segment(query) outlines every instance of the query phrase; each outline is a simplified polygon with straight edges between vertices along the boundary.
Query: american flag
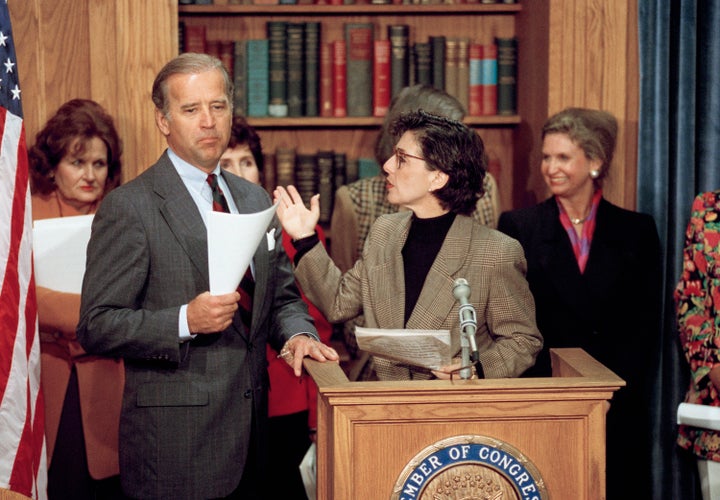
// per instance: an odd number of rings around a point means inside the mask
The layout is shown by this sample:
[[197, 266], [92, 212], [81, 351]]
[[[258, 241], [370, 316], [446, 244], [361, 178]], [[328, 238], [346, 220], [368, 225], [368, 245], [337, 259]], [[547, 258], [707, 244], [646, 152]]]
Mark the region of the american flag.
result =
[[28, 161], [17, 66], [7, 0], [0, 2], [0, 275], [2, 283], [0, 290], [0, 497], [3, 489], [38, 499], [45, 499], [47, 480], [44, 429], [44, 409], [40, 383], [40, 353], [34, 280], [32, 264], [32, 225], [28, 170]]

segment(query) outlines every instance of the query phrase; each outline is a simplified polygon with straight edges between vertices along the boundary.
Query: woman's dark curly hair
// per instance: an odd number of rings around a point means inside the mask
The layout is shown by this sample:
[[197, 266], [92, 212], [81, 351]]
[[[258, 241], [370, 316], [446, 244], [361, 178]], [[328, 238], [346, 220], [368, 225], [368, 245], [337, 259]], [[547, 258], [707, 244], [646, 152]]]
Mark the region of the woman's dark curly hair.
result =
[[108, 174], [104, 190], [104, 194], [118, 186], [121, 180], [121, 166], [122, 144], [111, 116], [97, 102], [87, 99], [74, 99], [63, 104], [37, 135], [35, 143], [28, 151], [33, 193], [48, 194], [55, 190], [54, 174], [62, 158], [69, 153], [78, 155], [83, 153], [88, 141], [97, 137], [105, 143], [108, 151]]
[[469, 215], [475, 210], [477, 201], [483, 192], [482, 187], [487, 168], [487, 163], [483, 141], [475, 131], [461, 122], [435, 115], [420, 110], [402, 114], [394, 121], [391, 127], [393, 135], [399, 138], [408, 130], [413, 134], [420, 147], [427, 166], [431, 171], [440, 170], [448, 175], [448, 181], [444, 187], [432, 192], [439, 200], [442, 207], [458, 214]]

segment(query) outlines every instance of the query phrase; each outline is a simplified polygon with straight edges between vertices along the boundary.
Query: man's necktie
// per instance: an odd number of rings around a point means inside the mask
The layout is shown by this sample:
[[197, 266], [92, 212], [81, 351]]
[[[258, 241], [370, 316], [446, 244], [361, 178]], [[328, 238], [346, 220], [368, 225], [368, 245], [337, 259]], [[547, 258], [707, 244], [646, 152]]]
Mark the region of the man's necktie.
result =
[[[239, 303], [240, 312], [242, 321], [249, 330], [251, 325], [252, 309], [252, 301], [255, 285], [249, 265], [246, 271], [237, 290], [241, 297]], [[213, 211], [230, 213], [227, 201], [219, 185], [215, 174], [210, 173], [206, 179], [211, 189], [213, 202]]]

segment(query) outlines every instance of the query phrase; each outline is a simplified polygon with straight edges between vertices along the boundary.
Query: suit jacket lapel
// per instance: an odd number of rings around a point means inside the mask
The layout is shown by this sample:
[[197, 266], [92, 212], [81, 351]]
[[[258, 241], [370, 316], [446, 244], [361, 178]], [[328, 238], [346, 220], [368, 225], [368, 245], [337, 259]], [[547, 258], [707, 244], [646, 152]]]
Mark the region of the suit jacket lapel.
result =
[[207, 235], [206, 228], [193, 200], [171, 162], [166, 151], [158, 162], [159, 168], [155, 169], [155, 176], [152, 187], [159, 199], [158, 203], [160, 212], [182, 248], [205, 279], [208, 290], [209, 284], [207, 249]]
[[555, 199], [551, 198], [541, 205], [541, 211], [537, 219], [539, 226], [537, 234], [541, 234], [538, 252], [541, 267], [545, 270], [545, 275], [549, 277], [559, 296], [563, 296], [567, 303], [581, 310], [586, 307], [586, 297], [584, 281], [576, 260], [569, 237], [559, 220], [559, 212]]
[[437, 325], [437, 317], [448, 318], [455, 302], [452, 290], [454, 283], [454, 277], [461, 267], [469, 254], [471, 238], [473, 227], [473, 219], [457, 215], [449, 230], [445, 240], [429, 271], [417, 303], [407, 323], [407, 328], [427, 329], [432, 325]]
[[405, 292], [403, 260], [401, 252], [407, 238], [412, 216], [412, 212], [408, 211], [393, 215], [397, 223], [392, 229], [393, 233], [391, 237], [386, 238], [384, 244], [381, 249], [377, 260], [366, 262], [369, 283], [383, 284], [380, 286], [376, 286], [369, 290], [371, 303], [376, 304], [392, 304], [392, 307], [375, 307], [378, 322], [390, 329], [399, 329], [404, 328], [404, 314]]

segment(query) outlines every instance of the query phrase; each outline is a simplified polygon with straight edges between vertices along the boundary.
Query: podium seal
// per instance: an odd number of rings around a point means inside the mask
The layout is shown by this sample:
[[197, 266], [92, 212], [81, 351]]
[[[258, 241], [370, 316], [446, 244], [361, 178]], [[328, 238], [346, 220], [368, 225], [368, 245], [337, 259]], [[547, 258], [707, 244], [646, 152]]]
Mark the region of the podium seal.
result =
[[470, 435], [462, 435], [444, 439], [427, 447], [419, 453], [405, 466], [394, 486], [391, 500], [448, 500], [452, 499], [503, 500], [548, 500], [548, 496], [544, 482], [536, 466], [515, 448], [507, 443], [486, 436]]

